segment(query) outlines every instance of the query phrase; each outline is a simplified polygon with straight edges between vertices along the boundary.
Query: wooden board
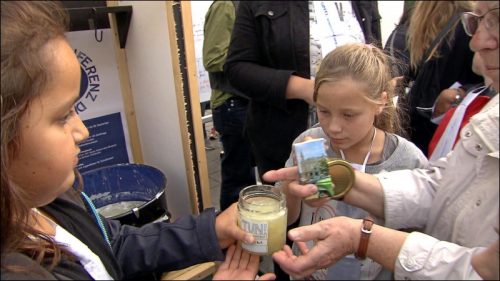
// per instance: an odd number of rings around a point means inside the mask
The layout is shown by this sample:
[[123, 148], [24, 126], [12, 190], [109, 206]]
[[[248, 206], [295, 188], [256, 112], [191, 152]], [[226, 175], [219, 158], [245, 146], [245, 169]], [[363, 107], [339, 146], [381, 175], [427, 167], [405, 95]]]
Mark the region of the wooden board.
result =
[[175, 271], [166, 272], [162, 274], [161, 280], [202, 280], [215, 273], [217, 266], [216, 262], [208, 262], [206, 263], [198, 264], [187, 268]]

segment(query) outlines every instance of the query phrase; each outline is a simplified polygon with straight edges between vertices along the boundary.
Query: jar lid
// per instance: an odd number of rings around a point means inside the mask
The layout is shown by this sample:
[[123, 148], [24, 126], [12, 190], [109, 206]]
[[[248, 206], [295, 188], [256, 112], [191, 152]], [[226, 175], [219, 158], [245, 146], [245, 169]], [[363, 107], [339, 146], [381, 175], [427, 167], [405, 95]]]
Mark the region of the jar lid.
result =
[[330, 198], [335, 199], [341, 199], [348, 193], [352, 187], [354, 183], [354, 179], [355, 175], [352, 167], [347, 161], [340, 159], [330, 159], [328, 162], [329, 169], [329, 173], [334, 184], [334, 195]]

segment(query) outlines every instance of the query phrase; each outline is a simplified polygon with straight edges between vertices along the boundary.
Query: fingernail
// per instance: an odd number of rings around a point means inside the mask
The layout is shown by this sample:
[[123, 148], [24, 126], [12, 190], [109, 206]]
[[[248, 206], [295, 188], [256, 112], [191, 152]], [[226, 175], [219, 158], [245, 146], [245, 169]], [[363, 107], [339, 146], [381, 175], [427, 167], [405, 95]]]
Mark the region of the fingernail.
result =
[[249, 234], [246, 234], [244, 238], [244, 242], [248, 244], [252, 244], [254, 243], [254, 239], [253, 235]]
[[295, 230], [290, 230], [288, 233], [289, 238], [292, 240], [294, 240], [299, 238], [299, 233]]
[[317, 187], [315, 185], [311, 185], [309, 189], [311, 190], [309, 191], [313, 193], [317, 192]]

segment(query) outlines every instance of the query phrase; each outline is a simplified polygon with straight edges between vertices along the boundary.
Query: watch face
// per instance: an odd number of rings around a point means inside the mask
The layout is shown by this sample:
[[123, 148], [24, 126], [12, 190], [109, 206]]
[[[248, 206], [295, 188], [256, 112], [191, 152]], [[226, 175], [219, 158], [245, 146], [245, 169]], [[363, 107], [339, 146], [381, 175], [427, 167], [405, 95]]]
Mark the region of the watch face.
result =
[[329, 169], [329, 173], [334, 184], [334, 195], [331, 197], [334, 199], [339, 199], [344, 197], [347, 192], [351, 189], [354, 182], [354, 171], [351, 165], [347, 162], [343, 160], [339, 159], [335, 159], [328, 162]]

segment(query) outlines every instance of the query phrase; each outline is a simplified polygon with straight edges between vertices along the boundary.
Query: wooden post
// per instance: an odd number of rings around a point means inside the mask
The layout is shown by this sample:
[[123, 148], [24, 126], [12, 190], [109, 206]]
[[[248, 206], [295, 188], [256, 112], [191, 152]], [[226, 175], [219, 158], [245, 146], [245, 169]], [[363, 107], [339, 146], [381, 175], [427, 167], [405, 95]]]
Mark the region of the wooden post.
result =
[[[185, 110], [179, 110], [180, 114], [179, 119], [188, 126], [181, 126], [181, 132], [183, 140], [185, 164], [188, 175], [189, 195], [190, 193], [193, 213], [199, 213], [203, 209], [211, 206], [210, 190], [208, 176], [208, 172], [201, 119], [201, 111], [197, 85], [196, 68], [194, 50], [194, 39], [191, 27], [191, 13], [189, 1], [167, 1], [167, 19], [169, 30], [169, 35], [172, 53], [172, 62], [174, 66], [174, 80], [177, 96], [178, 107]], [[176, 17], [174, 13], [178, 12], [180, 7], [182, 13]], [[181, 61], [186, 64], [181, 66]], [[179, 39], [179, 34], [183, 37]], [[185, 58], [184, 62], [181, 58]]]
[[[141, 147], [134, 107], [133, 99], [131, 90], [130, 81], [128, 70], [128, 66], [125, 53], [125, 49], [120, 49], [119, 43], [116, 20], [115, 14], [109, 14], [110, 26], [115, 37], [114, 44], [115, 51], [121, 90], [124, 106], [124, 110], [129, 132], [130, 145], [134, 163], [144, 163]], [[107, 6], [118, 6], [118, 1], [107, 1]]]
[[195, 52], [194, 43], [194, 39], [191, 8], [191, 1], [180, 1], [181, 5], [183, 27], [185, 44], [186, 60], [188, 76], [190, 100], [191, 100], [191, 111], [195, 136], [197, 159], [197, 163], [199, 171], [200, 182], [202, 194], [201, 195], [204, 208], [211, 207], [211, 203], [210, 184], [208, 176], [208, 169], [203, 130], [198, 84]]

